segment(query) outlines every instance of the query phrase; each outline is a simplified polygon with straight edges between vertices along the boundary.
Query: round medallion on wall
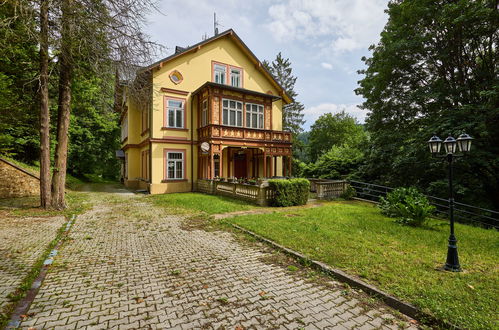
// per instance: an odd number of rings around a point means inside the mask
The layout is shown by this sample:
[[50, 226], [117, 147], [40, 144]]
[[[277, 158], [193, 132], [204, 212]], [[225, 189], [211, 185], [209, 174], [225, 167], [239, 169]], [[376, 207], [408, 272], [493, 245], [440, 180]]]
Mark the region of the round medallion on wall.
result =
[[183, 81], [183, 77], [181, 73], [177, 70], [173, 70], [169, 75], [170, 80], [175, 84], [179, 84]]
[[200, 147], [202, 152], [206, 153], [207, 152], [210, 150], [210, 144], [208, 142], [204, 142], [202, 143], [201, 143]]

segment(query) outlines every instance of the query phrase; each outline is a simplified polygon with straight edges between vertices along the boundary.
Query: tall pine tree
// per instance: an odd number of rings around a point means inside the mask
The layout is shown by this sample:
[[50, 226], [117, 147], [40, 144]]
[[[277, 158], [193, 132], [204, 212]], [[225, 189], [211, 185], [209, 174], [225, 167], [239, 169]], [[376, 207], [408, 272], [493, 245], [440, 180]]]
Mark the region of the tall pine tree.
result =
[[305, 122], [303, 119], [304, 115], [303, 113], [304, 105], [295, 100], [298, 95], [294, 90], [294, 88], [297, 77], [293, 76], [292, 73], [291, 62], [287, 59], [283, 58], [279, 51], [275, 60], [271, 63], [265, 60], [263, 63], [265, 67], [285, 90], [288, 95], [295, 101], [283, 107], [283, 129], [292, 132], [295, 136], [303, 131], [302, 126]]

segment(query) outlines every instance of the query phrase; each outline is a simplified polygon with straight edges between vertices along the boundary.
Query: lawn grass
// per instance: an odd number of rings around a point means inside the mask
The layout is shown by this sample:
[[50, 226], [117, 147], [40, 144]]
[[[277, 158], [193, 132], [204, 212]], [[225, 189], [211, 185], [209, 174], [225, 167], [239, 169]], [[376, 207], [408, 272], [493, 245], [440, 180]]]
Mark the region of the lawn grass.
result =
[[210, 215], [238, 211], [249, 210], [259, 207], [247, 202], [226, 197], [199, 193], [173, 193], [171, 194], [153, 195], [145, 197], [156, 205], [177, 211], [185, 214], [192, 213], [202, 213]]
[[64, 216], [68, 218], [74, 215], [78, 215], [91, 208], [91, 205], [88, 194], [80, 192], [68, 191], [66, 194], [66, 198], [67, 208], [63, 210], [45, 209], [40, 207], [40, 196], [33, 196], [13, 198], [8, 198], [0, 199], [0, 210], [6, 215], [24, 217], [39, 217], [60, 216]]
[[288, 211], [283, 210], [270, 214], [248, 215], [231, 218], [230, 221], [315, 259], [360, 277], [365, 281], [374, 285], [411, 303], [441, 319], [455, 324], [462, 328], [479, 329], [498, 329], [497, 308], [499, 301], [499, 235], [497, 231], [457, 224], [456, 228], [460, 257], [460, 262], [465, 272], [453, 273], [439, 270], [445, 261], [447, 249], [448, 224], [439, 220], [432, 220], [427, 228], [417, 228], [398, 225], [393, 219], [382, 216], [374, 204], [354, 201], [328, 203], [322, 207]]

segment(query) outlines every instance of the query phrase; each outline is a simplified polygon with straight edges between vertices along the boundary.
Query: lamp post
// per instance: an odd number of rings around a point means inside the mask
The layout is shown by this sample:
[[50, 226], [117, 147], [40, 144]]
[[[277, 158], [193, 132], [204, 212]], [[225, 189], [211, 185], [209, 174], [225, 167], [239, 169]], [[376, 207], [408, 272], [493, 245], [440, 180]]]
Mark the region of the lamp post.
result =
[[[457, 240], [454, 231], [454, 201], [453, 178], [453, 161], [455, 157], [462, 157], [464, 153], [468, 153], [470, 151], [472, 138], [467, 134], [461, 134], [456, 141], [450, 134], [443, 142], [438, 136], [434, 135], [428, 142], [428, 143], [432, 156], [439, 158], [445, 158], [448, 162], [449, 202], [450, 230], [447, 258], [444, 269], [449, 271], [458, 272], [462, 270], [459, 263], [457, 247]], [[444, 145], [445, 155], [439, 155], [442, 143]], [[461, 154], [455, 153], [458, 148]]]

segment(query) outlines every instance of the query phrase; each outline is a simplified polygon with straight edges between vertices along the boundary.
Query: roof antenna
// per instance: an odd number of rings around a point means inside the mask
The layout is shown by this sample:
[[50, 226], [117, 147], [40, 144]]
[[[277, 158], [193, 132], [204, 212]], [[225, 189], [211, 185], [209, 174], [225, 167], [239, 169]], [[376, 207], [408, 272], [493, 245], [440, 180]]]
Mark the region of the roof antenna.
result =
[[215, 36], [218, 35], [218, 28], [219, 24], [216, 18], [216, 12], [214, 12], [214, 34]]

